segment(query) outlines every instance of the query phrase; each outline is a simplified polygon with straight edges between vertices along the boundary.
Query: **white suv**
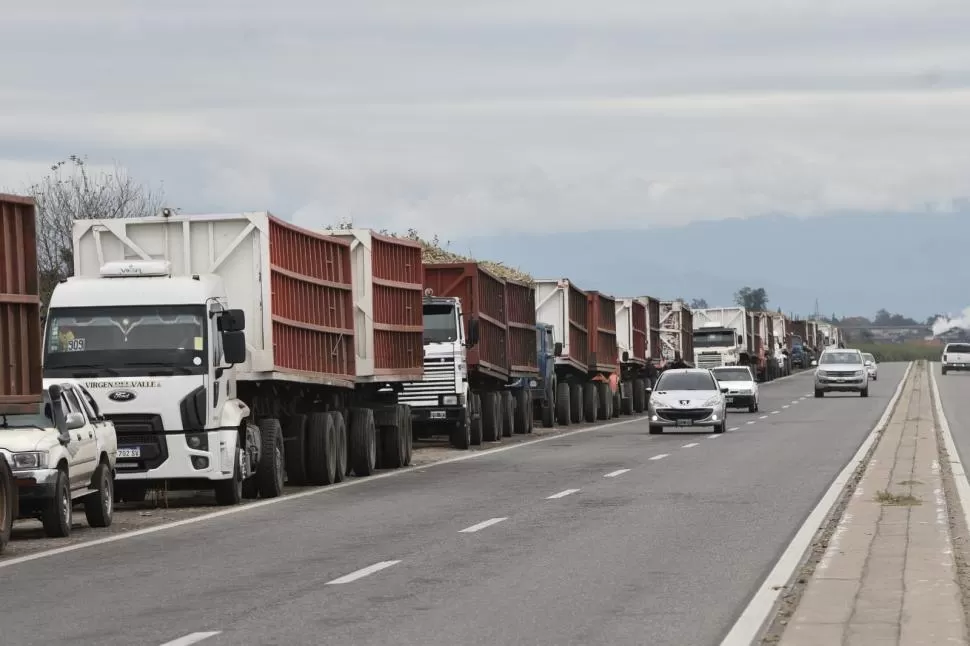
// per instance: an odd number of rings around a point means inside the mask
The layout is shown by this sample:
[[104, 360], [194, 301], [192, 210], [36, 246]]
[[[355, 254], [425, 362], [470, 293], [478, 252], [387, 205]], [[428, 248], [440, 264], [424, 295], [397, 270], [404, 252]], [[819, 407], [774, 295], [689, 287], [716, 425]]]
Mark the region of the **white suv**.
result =
[[949, 343], [944, 348], [941, 362], [942, 374], [945, 375], [950, 371], [965, 371], [970, 370], [970, 344], [964, 343]]
[[818, 398], [823, 397], [826, 392], [857, 392], [863, 397], [869, 397], [869, 373], [862, 354], [859, 350], [847, 349], [827, 349], [822, 352], [817, 362], [813, 360], [812, 365], [816, 366], [814, 394]]
[[117, 439], [113, 423], [102, 416], [92, 396], [82, 385], [73, 382], [47, 379], [45, 383], [44, 401], [37, 413], [24, 415], [0, 415], [0, 455], [9, 463], [18, 492], [17, 518], [36, 518], [42, 521], [46, 535], [50, 537], [67, 537], [71, 533], [74, 503], [83, 502], [88, 523], [93, 527], [108, 527], [113, 519], [113, 494], [117, 447]]

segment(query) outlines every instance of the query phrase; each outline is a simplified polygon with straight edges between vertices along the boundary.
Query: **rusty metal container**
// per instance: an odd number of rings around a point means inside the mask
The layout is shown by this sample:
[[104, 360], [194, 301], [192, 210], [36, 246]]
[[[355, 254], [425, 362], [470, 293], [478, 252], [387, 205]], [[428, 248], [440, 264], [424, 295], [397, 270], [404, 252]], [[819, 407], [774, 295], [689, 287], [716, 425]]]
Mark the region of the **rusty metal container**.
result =
[[587, 328], [589, 335], [589, 359], [588, 366], [591, 372], [597, 372], [612, 373], [618, 368], [618, 349], [616, 329], [616, 302], [614, 298], [596, 291], [588, 291]]
[[543, 279], [535, 281], [536, 321], [553, 326], [554, 332], [554, 341], [563, 344], [562, 354], [556, 358], [557, 366], [567, 366], [571, 369], [585, 374], [589, 371], [590, 351], [590, 335], [587, 328], [589, 303], [586, 292], [580, 289], [567, 278]]
[[[464, 321], [467, 331], [469, 320], [474, 317], [479, 320], [479, 343], [468, 349], [467, 360], [469, 372], [477, 372], [484, 376], [506, 382], [510, 375], [508, 343], [508, 325], [506, 295], [506, 281], [475, 262], [424, 265], [424, 285], [436, 296], [459, 298], [462, 304]], [[535, 344], [534, 331], [531, 343]]]
[[535, 292], [531, 285], [506, 279], [506, 306], [508, 330], [508, 342], [510, 369], [512, 378], [531, 377], [539, 374], [537, 353], [536, 330]]
[[41, 323], [37, 253], [36, 208], [34, 199], [0, 194], [0, 414], [20, 414], [36, 412], [43, 395]]
[[649, 359], [648, 350], [647, 300], [643, 298], [622, 298], [616, 300], [616, 334], [619, 358], [620, 363], [632, 363], [644, 366]]

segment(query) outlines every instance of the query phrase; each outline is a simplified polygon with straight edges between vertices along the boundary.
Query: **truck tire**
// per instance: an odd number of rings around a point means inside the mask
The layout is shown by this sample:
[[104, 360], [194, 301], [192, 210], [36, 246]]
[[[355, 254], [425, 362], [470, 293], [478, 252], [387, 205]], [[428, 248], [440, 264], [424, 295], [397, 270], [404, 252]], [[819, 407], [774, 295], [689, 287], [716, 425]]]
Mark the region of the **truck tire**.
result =
[[354, 474], [359, 477], [364, 477], [372, 475], [376, 467], [376, 430], [374, 419], [373, 410], [368, 408], [355, 408], [351, 410], [350, 423], [350, 462]]
[[45, 535], [50, 538], [65, 538], [70, 536], [73, 522], [73, 503], [70, 496], [70, 490], [68, 482], [68, 473], [59, 468], [54, 486], [54, 494], [44, 507], [41, 518]]
[[259, 495], [263, 498], [274, 498], [282, 495], [284, 483], [285, 469], [285, 453], [282, 429], [279, 420], [274, 418], [265, 418], [258, 421], [260, 432], [260, 455], [255, 476], [254, 475]]
[[318, 486], [330, 485], [336, 482], [337, 458], [337, 443], [333, 416], [326, 412], [314, 412], [309, 415], [307, 427], [306, 466], [308, 484]]
[[105, 528], [111, 525], [113, 518], [114, 493], [113, 488], [114, 478], [107, 463], [101, 462], [97, 467], [92, 478], [91, 488], [97, 492], [84, 497], [84, 508], [87, 521], [90, 527], [97, 528]]
[[556, 420], [560, 426], [569, 426], [572, 418], [571, 393], [571, 385], [565, 382], [559, 382], [557, 388], [555, 401], [556, 413]]
[[0, 553], [2, 553], [10, 540], [14, 518], [15, 496], [18, 495], [14, 484], [11, 471], [6, 459], [0, 457]]
[[517, 434], [527, 434], [531, 431], [529, 423], [532, 417], [532, 411], [529, 400], [529, 390], [522, 388], [515, 391], [514, 396], [514, 432]]
[[217, 504], [221, 506], [231, 506], [239, 504], [243, 499], [243, 483], [242, 474], [240, 468], [240, 462], [243, 455], [243, 450], [241, 446], [237, 446], [234, 462], [232, 477], [228, 479], [215, 482], [214, 489]]
[[[397, 417], [400, 440], [399, 451], [399, 468], [407, 466], [410, 461], [409, 443], [411, 442], [411, 430], [409, 425], [410, 417], [410, 406], [399, 404], [397, 407]], [[469, 436], [470, 434], [470, 426], [469, 428]]]
[[471, 436], [471, 444], [475, 446], [481, 446], [483, 439], [482, 399], [478, 393], [470, 393], [468, 406], [471, 418], [470, 420]]
[[449, 440], [452, 447], [461, 450], [468, 450], [471, 445], [471, 427], [470, 412], [467, 408], [461, 415], [460, 418], [451, 429]]
[[502, 434], [501, 425], [500, 404], [500, 400], [496, 392], [488, 391], [481, 394], [482, 408], [482, 434], [484, 442], [493, 442], [500, 441]]
[[[555, 393], [552, 388], [547, 388], [544, 392], [543, 399], [540, 403], [540, 413], [543, 428], [554, 428], [556, 420], [556, 398]], [[568, 414], [568, 405], [567, 412]]]
[[307, 425], [307, 415], [293, 415], [286, 420], [284, 428], [284, 454], [286, 477], [287, 484], [294, 486], [305, 486], [308, 482], [306, 469]]
[[584, 414], [584, 409], [583, 388], [581, 384], [570, 384], [570, 411], [571, 409], [570, 420], [572, 424], [579, 424], [583, 422]]
[[348, 461], [348, 433], [347, 426], [344, 415], [339, 411], [332, 411], [328, 414], [333, 417], [336, 441], [336, 482], [341, 482], [345, 480], [349, 472]]
[[526, 405], [525, 409], [526, 429], [526, 433], [529, 434], [533, 433], [535, 424], [533, 392], [530, 390], [526, 390]]
[[622, 396], [619, 390], [613, 393], [611, 409], [612, 414], [611, 417], [614, 418], [618, 418], [621, 416], [623, 403]]
[[410, 466], [413, 455], [413, 431], [412, 427], [413, 421], [410, 406], [405, 405], [405, 426], [406, 430], [405, 434], [406, 440], [406, 450], [404, 466]]
[[506, 390], [499, 393], [503, 417], [502, 421], [503, 437], [512, 437], [516, 431], [516, 418], [515, 401], [511, 392]]
[[631, 398], [632, 414], [639, 414], [645, 411], [645, 384], [643, 379], [634, 379], [632, 385], [632, 394]]
[[592, 423], [597, 420], [599, 405], [599, 396], [597, 384], [594, 382], [588, 382], [583, 385], [583, 404], [584, 418], [587, 423]]
[[399, 408], [396, 404], [393, 411], [393, 424], [383, 425], [378, 427], [380, 446], [378, 461], [380, 469], [396, 469], [403, 466], [404, 452], [404, 429]]
[[597, 418], [600, 420], [610, 420], [613, 416], [613, 395], [609, 383], [605, 382], [595, 382], [598, 404]]

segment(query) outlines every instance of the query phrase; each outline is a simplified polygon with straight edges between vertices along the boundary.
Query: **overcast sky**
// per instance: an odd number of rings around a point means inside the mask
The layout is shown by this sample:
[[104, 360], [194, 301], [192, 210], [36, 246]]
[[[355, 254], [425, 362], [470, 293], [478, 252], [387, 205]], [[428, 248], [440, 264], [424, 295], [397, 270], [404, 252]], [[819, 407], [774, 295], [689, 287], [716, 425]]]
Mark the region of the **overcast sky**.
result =
[[51, 162], [72, 153], [87, 154], [93, 163], [125, 165], [136, 178], [163, 184], [172, 204], [188, 212], [268, 209], [314, 227], [352, 216], [358, 224], [462, 236], [527, 229], [587, 230], [596, 227], [624, 228], [777, 212], [811, 215], [846, 209], [872, 211], [942, 209], [970, 194], [970, 4], [965, 0], [496, 0], [472, 3], [455, 0], [170, 0], [154, 3], [132, 0], [48, 0], [31, 3], [2, 0], [3, 37], [0, 41], [0, 186], [14, 189], [40, 176]]

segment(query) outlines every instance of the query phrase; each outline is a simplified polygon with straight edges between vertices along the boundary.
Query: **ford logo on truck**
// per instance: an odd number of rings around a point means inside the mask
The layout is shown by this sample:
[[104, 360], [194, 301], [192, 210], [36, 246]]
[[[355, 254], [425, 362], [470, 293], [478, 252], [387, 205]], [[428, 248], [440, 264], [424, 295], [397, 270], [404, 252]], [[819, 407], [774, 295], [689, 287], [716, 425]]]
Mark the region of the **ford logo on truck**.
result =
[[108, 399], [117, 402], [127, 402], [137, 398], [134, 392], [127, 390], [115, 390], [108, 394]]

